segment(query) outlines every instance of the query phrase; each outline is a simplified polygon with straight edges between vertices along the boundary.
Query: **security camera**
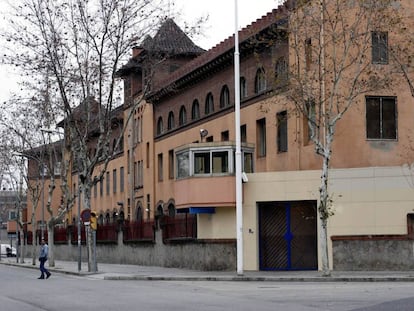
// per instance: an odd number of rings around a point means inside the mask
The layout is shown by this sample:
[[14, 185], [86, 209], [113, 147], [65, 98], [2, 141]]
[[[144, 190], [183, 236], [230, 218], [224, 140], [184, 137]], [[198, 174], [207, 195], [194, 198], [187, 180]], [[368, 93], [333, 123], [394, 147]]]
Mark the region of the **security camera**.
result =
[[200, 134], [201, 138], [206, 137], [208, 135], [208, 131], [205, 129], [200, 129]]
[[242, 181], [243, 183], [247, 183], [248, 182], [248, 178], [246, 173], [244, 172], [242, 172]]

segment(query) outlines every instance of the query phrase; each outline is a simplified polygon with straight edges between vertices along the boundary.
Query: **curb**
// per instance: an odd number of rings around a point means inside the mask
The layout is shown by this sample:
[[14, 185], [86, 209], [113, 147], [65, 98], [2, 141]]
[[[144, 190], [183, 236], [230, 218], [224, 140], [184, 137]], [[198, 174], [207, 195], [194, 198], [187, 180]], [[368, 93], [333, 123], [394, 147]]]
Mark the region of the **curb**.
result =
[[215, 281], [238, 282], [414, 282], [414, 277], [372, 277], [368, 276], [354, 277], [345, 277], [347, 276], [339, 277], [334, 276], [326, 277], [266, 277], [234, 276], [219, 276], [215, 277], [205, 276], [136, 276], [123, 276], [119, 275], [117, 276], [104, 276], [104, 280], [117, 281], [134, 281], [177, 281]]
[[[52, 272], [57, 273], [72, 275], [81, 276], [87, 276], [91, 275], [102, 274], [99, 272], [95, 272], [97, 273], [92, 272], [88, 272], [84, 271], [80, 272], [74, 271], [64, 270], [64, 268], [54, 267], [47, 267], [48, 270]], [[30, 269], [39, 270], [39, 266], [35, 265], [21, 264], [17, 263], [5, 262], [0, 261], [0, 264], [14, 267]]]
[[[110, 281], [189, 281], [193, 282], [200, 281], [209, 281], [216, 282], [220, 281], [227, 282], [310, 282], [414, 282], [414, 275], [402, 275], [398, 276], [394, 275], [374, 275], [348, 276], [344, 275], [318, 276], [273, 276], [235, 275], [211, 275], [213, 276], [205, 275], [134, 275], [128, 274], [128, 275], [120, 273], [121, 274], [109, 275], [104, 275], [102, 279]], [[47, 267], [50, 272], [79, 276], [87, 276], [107, 274], [111, 274], [111, 272], [99, 272], [76, 271], [66, 270], [62, 267]], [[22, 268], [39, 270], [37, 265], [22, 264], [18, 263], [0, 261], [0, 264]]]

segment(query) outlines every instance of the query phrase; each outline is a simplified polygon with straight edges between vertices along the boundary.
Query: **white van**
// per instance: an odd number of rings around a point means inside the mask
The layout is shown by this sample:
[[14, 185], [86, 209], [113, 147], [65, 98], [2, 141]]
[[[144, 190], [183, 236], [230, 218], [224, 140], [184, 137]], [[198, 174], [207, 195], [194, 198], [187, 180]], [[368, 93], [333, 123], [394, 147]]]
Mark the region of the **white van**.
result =
[[17, 253], [16, 248], [14, 247], [12, 247], [8, 244], [1, 244], [1, 257], [16, 257]]

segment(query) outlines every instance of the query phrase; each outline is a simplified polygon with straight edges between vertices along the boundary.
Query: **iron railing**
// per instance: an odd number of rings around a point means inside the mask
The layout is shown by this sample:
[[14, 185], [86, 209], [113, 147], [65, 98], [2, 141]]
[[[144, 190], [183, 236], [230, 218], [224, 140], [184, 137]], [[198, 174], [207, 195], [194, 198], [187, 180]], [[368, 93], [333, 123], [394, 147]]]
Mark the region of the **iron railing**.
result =
[[60, 244], [67, 243], [68, 239], [67, 228], [63, 227], [55, 227], [54, 230], [54, 242], [58, 244]]
[[133, 242], [146, 241], [151, 242], [155, 241], [155, 225], [154, 221], [136, 221], [132, 222], [125, 222], [123, 229], [123, 242]]
[[[98, 225], [96, 233], [96, 243], [117, 243], [119, 229], [122, 228], [123, 232], [123, 242], [155, 242], [155, 230], [157, 225], [155, 220], [149, 221], [125, 221], [122, 225], [117, 223], [101, 225]], [[162, 231], [163, 241], [186, 240], [192, 240], [197, 238], [197, 224], [195, 215], [185, 214], [173, 217], [165, 216], [158, 220]], [[67, 243], [70, 237], [71, 244], [78, 244], [78, 229], [76, 225], [69, 227], [55, 227], [54, 232], [54, 243], [61, 244]], [[37, 229], [35, 236], [31, 231], [26, 232], [26, 240], [28, 245], [32, 245], [35, 237], [40, 245], [41, 230]], [[81, 243], [86, 245], [86, 237], [85, 226], [81, 225]], [[47, 243], [48, 234], [45, 230], [44, 237]]]
[[104, 243], [110, 242], [113, 243], [117, 243], [118, 239], [118, 225], [116, 224], [107, 224], [103, 225], [99, 225], [97, 226], [96, 235], [96, 242], [99, 243], [99, 242]]
[[[71, 235], [71, 243], [73, 244], [77, 244], [78, 242], [78, 228], [77, 226], [73, 226], [72, 228]], [[81, 226], [81, 244], [86, 244], [86, 238], [85, 227], [83, 226]]]
[[163, 241], [181, 240], [196, 239], [197, 235], [197, 227], [196, 216], [191, 214], [187, 214], [182, 215], [178, 215], [174, 217], [164, 216], [161, 221], [161, 225], [163, 237]]

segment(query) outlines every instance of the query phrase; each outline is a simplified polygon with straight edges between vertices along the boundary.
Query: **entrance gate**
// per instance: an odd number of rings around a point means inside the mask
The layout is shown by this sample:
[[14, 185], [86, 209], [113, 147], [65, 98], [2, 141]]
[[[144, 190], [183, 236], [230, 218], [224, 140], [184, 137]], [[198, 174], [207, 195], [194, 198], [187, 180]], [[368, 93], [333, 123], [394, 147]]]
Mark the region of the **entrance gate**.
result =
[[259, 244], [260, 270], [317, 270], [317, 212], [316, 201], [293, 201], [291, 202], [264, 202], [258, 204], [259, 216]]

